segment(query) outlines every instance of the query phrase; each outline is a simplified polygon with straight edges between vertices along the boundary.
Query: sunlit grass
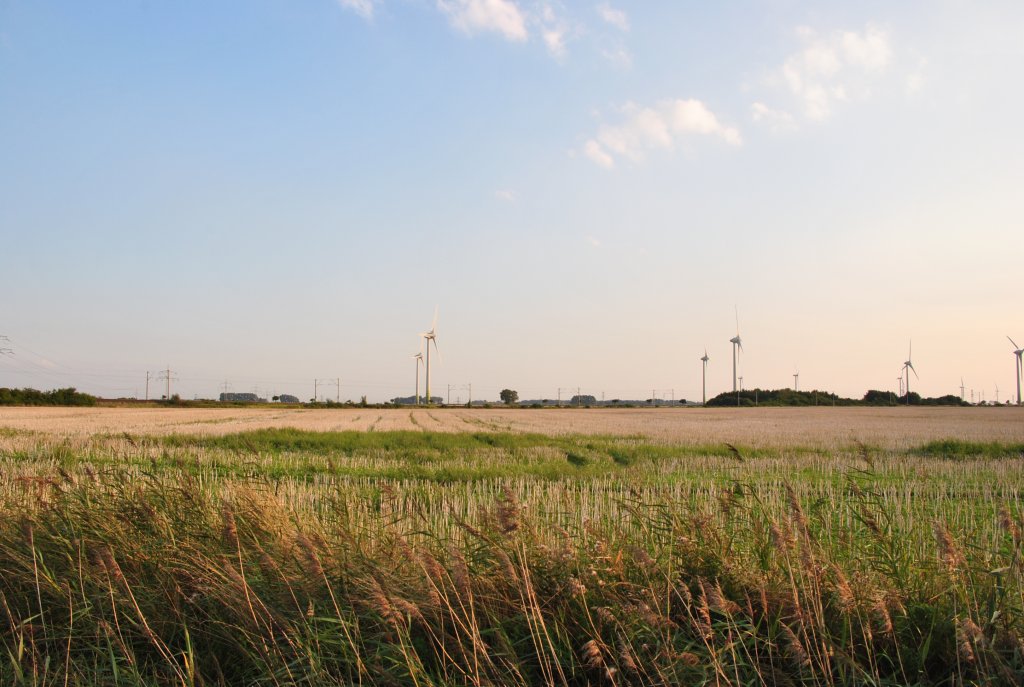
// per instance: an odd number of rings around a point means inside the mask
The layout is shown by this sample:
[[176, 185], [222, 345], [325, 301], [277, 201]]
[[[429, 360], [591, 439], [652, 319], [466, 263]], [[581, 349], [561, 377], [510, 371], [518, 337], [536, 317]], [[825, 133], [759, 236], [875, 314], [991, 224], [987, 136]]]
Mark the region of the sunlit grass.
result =
[[849, 439], [828, 450], [808, 446], [672, 443], [637, 435], [398, 431], [313, 433], [289, 429], [263, 429], [223, 436], [106, 434], [87, 437], [13, 433], [0, 434], [0, 682], [7, 684], [140, 684], [195, 685], [301, 684], [520, 685], [547, 684], [1011, 684], [1024, 678], [1020, 519], [1024, 476], [1017, 442], [942, 440], [893, 449]]

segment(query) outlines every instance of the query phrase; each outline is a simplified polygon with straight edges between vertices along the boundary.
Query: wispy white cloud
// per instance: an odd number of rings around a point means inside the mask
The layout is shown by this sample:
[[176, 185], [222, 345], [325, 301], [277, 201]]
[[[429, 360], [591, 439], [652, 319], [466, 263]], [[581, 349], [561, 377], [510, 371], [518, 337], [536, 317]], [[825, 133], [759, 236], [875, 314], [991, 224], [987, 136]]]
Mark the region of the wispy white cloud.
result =
[[567, 54], [567, 40], [571, 32], [569, 22], [565, 16], [563, 8], [559, 7], [558, 12], [551, 3], [545, 2], [541, 7], [538, 15], [533, 18], [534, 22], [540, 26], [540, 33], [543, 41], [550, 55], [559, 60], [565, 58]]
[[553, 57], [562, 58], [566, 55], [565, 34], [563, 30], [557, 29], [545, 29], [542, 33], [542, 37], [549, 52]]
[[375, 7], [375, 0], [337, 0], [339, 5], [358, 14], [366, 19], [372, 19]]
[[598, 165], [609, 169], [615, 166], [616, 157], [639, 161], [648, 150], [671, 150], [682, 140], [691, 136], [712, 136], [720, 138], [730, 145], [739, 146], [743, 141], [737, 128], [723, 124], [703, 102], [695, 99], [664, 100], [653, 107], [641, 107], [631, 102], [622, 108], [623, 121], [616, 125], [604, 125], [595, 136], [585, 142], [583, 150], [584, 154]]
[[796, 121], [793, 115], [788, 112], [782, 110], [774, 109], [760, 102], [755, 102], [751, 107], [752, 118], [754, 122], [766, 126], [773, 132], [778, 133], [795, 130], [797, 128]]
[[614, 65], [621, 68], [629, 68], [632, 64], [632, 55], [624, 45], [618, 44], [605, 48], [602, 52], [602, 56], [608, 61]]
[[839, 31], [823, 34], [809, 27], [799, 27], [796, 33], [803, 46], [799, 51], [789, 56], [774, 74], [772, 81], [782, 85], [796, 100], [805, 117], [811, 120], [821, 121], [830, 117], [838, 104], [852, 99], [866, 96], [871, 78], [887, 69], [892, 59], [892, 48], [887, 32], [870, 24], [862, 31]]
[[914, 96], [924, 90], [926, 83], [925, 71], [928, 63], [926, 59], [920, 56], [916, 59], [916, 63], [912, 71], [907, 75], [905, 83], [905, 91], [908, 96]]
[[608, 2], [603, 2], [597, 6], [597, 12], [603, 21], [623, 31], [629, 31], [630, 25], [628, 16], [624, 11], [612, 8]]
[[614, 160], [609, 153], [607, 153], [598, 141], [591, 139], [585, 143], [583, 151], [586, 156], [597, 165], [607, 169], [612, 169], [615, 164]]
[[529, 36], [525, 15], [517, 4], [511, 0], [437, 0], [437, 7], [448, 16], [453, 26], [469, 35], [473, 35], [482, 32], [495, 32], [512, 41], [526, 41]]
[[591, 246], [595, 248], [601, 248], [602, 244], [601, 240], [596, 237], [592, 236], [587, 236], [586, 239]]
[[515, 190], [509, 189], [500, 189], [494, 192], [494, 194], [497, 199], [507, 202], [513, 202], [517, 199], [518, 195]]

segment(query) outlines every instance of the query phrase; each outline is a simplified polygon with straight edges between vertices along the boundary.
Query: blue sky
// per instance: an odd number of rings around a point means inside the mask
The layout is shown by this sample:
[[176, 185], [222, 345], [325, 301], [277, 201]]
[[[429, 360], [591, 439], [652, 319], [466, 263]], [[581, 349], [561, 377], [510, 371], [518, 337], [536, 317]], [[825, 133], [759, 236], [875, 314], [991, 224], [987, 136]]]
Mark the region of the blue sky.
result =
[[912, 338], [918, 390], [933, 396], [966, 388], [1007, 399], [1015, 380], [1008, 334], [1024, 344], [1024, 319], [1017, 283], [1024, 201], [1024, 99], [1018, 87], [1024, 64], [1024, 6], [1014, 2], [805, 3], [785, 0], [736, 3], [518, 2], [511, 0], [248, 0], [244, 2], [63, 2], [0, 0], [0, 327], [15, 355], [0, 357], [0, 386], [75, 386], [107, 396], [142, 394], [146, 372], [171, 365], [183, 396], [214, 396], [226, 381], [235, 390], [312, 395], [312, 380], [342, 378], [342, 397], [378, 400], [411, 393], [418, 338], [438, 306], [442, 361], [432, 369], [434, 393], [472, 384], [477, 398], [494, 398], [504, 386], [541, 399], [570, 387], [609, 397], [700, 397], [700, 354], [709, 349], [709, 394], [731, 386], [730, 339], [739, 309], [745, 386], [788, 387], [797, 368], [802, 384], [857, 396], [868, 388], [893, 388]]

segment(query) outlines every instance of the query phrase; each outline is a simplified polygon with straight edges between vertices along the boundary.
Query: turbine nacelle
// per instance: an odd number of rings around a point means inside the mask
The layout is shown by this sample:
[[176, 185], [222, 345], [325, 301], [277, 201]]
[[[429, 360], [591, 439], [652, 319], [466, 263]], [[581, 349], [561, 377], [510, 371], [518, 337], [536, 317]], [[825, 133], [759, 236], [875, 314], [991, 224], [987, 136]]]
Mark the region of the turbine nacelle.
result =
[[1013, 346], [1015, 350], [1013, 352], [1018, 358], [1022, 358], [1024, 355], [1024, 348], [1019, 347], [1008, 335], [1007, 337]]

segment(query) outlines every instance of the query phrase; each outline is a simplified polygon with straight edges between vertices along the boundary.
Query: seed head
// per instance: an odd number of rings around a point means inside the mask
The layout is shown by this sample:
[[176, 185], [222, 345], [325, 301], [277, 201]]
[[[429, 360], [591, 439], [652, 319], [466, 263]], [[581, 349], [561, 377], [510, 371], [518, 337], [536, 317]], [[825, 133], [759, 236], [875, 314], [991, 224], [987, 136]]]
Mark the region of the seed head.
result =
[[785, 651], [787, 655], [794, 664], [801, 668], [809, 668], [811, 664], [810, 658], [799, 639], [789, 626], [782, 622], [781, 628], [785, 644]]
[[582, 646], [582, 656], [584, 664], [588, 667], [594, 669], [601, 668], [604, 664], [601, 648], [596, 639], [591, 639]]
[[939, 555], [941, 560], [951, 574], [955, 573], [964, 565], [965, 561], [963, 555], [958, 548], [951, 534], [945, 525], [940, 521], [934, 522], [934, 531], [939, 551]]

